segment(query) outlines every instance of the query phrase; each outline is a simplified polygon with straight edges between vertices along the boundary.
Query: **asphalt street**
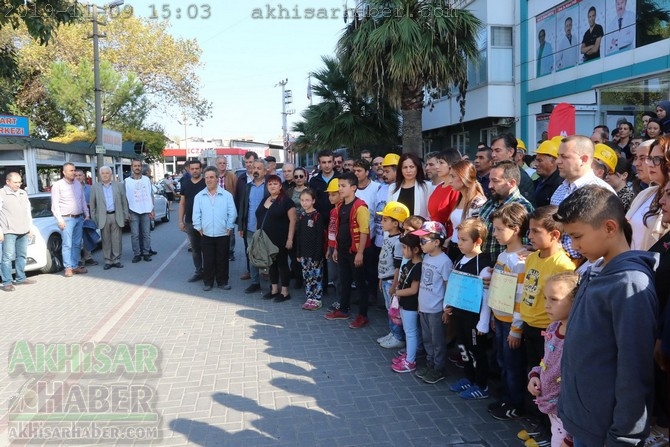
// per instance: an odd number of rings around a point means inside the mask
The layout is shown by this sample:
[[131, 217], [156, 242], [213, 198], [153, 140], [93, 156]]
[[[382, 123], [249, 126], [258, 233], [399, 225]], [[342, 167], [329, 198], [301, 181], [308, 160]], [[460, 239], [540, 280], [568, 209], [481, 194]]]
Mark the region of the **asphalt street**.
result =
[[[16, 292], [0, 292], [0, 356], [4, 359], [1, 371], [0, 398], [4, 409], [0, 426], [0, 445], [8, 445], [11, 438], [31, 437], [28, 430], [52, 440], [33, 439], [29, 445], [111, 444], [233, 446], [522, 446], [516, 436], [520, 423], [496, 421], [485, 410], [491, 400], [465, 401], [449, 391], [448, 385], [461, 377], [461, 371], [450, 363], [447, 379], [429, 386], [411, 374], [396, 374], [389, 368], [395, 351], [383, 349], [374, 340], [387, 332], [385, 312], [374, 307], [370, 311], [371, 326], [357, 330], [349, 329], [347, 321], [325, 321], [326, 306], [335, 299], [333, 290], [320, 311], [301, 311], [305, 292], [291, 289], [292, 299], [281, 304], [263, 300], [260, 293], [249, 295], [242, 293], [248, 282], [238, 280], [245, 268], [242, 241], [238, 238], [236, 260], [231, 267], [231, 290], [202, 291], [202, 283], [187, 283], [194, 269], [184, 236], [175, 220], [158, 225], [152, 235], [152, 248], [158, 252], [151, 262], [131, 263], [130, 234], [124, 234], [123, 268], [103, 271], [101, 250], [93, 253], [100, 266], [89, 267], [89, 274], [66, 278], [61, 274], [32, 276], [38, 284], [18, 286]], [[39, 416], [52, 422], [94, 420], [109, 424], [111, 414], [131, 414], [135, 419], [124, 417], [122, 429], [142, 425], [142, 430], [106, 432], [89, 425], [67, 431], [56, 423], [48, 433], [48, 424], [27, 427], [19, 422]], [[93, 389], [111, 390], [113, 386], [142, 387], [151, 397], [138, 405], [135, 391], [93, 397]], [[150, 353], [138, 360], [138, 345]], [[80, 360], [93, 351], [93, 363]], [[151, 442], [131, 435], [155, 437]], [[34, 383], [48, 383], [40, 389]], [[75, 436], [91, 438], [74, 441]]]

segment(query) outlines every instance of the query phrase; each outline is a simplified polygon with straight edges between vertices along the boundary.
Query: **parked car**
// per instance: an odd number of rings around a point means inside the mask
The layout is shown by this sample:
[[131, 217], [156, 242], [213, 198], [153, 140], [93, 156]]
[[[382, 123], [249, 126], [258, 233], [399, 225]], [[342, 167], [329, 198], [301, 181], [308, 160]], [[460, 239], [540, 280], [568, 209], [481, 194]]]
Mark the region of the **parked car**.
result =
[[43, 273], [54, 273], [63, 270], [62, 251], [62, 241], [61, 232], [51, 210], [51, 195], [48, 193], [39, 193], [29, 195], [29, 199], [31, 203], [31, 212], [35, 229], [33, 231], [34, 239], [30, 241], [27, 252], [27, 256], [26, 271], [34, 271], [38, 270]]
[[170, 221], [170, 213], [169, 206], [165, 193], [163, 186], [160, 184], [152, 184], [152, 190], [154, 198], [154, 219], [151, 220], [150, 228], [154, 231], [155, 225], [155, 221], [168, 222]]

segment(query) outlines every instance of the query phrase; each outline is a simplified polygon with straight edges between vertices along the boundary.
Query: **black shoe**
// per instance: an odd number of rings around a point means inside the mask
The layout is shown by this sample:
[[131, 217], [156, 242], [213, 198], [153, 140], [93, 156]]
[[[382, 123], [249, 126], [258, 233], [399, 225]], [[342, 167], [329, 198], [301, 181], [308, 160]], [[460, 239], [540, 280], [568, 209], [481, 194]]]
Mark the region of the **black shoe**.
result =
[[113, 266], [112, 267], [118, 268], [122, 268], [125, 266], [119, 262], [116, 263], [111, 265]]
[[225, 283], [220, 285], [217, 287], [224, 290], [231, 290], [231, 286], [227, 283]]
[[148, 251], [150, 255], [157, 255], [158, 253], [152, 249], [149, 249]]
[[277, 297], [281, 294], [279, 292], [275, 293], [273, 293], [270, 291], [262, 295], [263, 300], [264, 299], [272, 299]]
[[203, 287], [203, 291], [211, 291], [213, 287], [211, 286], [213, 285], [204, 285]]
[[99, 264], [98, 262], [93, 259], [89, 259], [84, 261], [84, 265], [89, 266], [95, 266]]
[[507, 403], [503, 403], [501, 407], [494, 408], [489, 411], [492, 417], [498, 420], [513, 420], [518, 418], [523, 415], [523, 411], [519, 408], [517, 408], [512, 405]]
[[186, 281], [190, 283], [201, 281], [200, 280], [202, 279], [202, 275], [196, 274], [195, 274]]
[[131, 262], [133, 263], [137, 263], [141, 261], [142, 259], [142, 257], [138, 255], [137, 255], [133, 257]]
[[152, 259], [150, 255], [144, 255], [143, 257], [144, 261], [148, 262], [152, 261]]
[[283, 302], [288, 300], [291, 299], [291, 294], [283, 295], [280, 293], [274, 298], [274, 302]]
[[112, 268], [112, 264], [105, 264], [103, 268], [103, 270], [108, 270]]
[[253, 293], [258, 291], [262, 289], [261, 288], [260, 284], [252, 284], [246, 288], [244, 292], [247, 294]]

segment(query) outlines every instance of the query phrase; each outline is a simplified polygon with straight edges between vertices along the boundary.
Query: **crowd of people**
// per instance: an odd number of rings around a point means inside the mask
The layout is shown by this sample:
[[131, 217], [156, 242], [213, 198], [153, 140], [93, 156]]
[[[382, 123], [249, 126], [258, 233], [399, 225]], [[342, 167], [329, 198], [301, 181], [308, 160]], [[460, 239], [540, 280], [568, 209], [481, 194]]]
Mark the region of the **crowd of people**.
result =
[[[204, 291], [231, 289], [229, 263], [235, 260], [235, 226], [246, 248], [245, 291], [279, 303], [291, 300], [290, 285], [305, 292], [304, 310], [317, 311], [334, 286], [335, 300], [324, 315], [327, 320], [350, 320], [349, 328], [360, 329], [369, 325], [368, 309], [381, 296], [388, 311], [388, 333], [376, 340], [383, 348], [400, 350], [389, 366], [395, 373], [412, 373], [429, 385], [443, 381], [448, 360], [463, 368], [463, 378], [448, 386], [464, 400], [491, 398], [489, 384], [493, 374], [499, 375], [503, 393], [487, 407], [493, 418], [510, 421], [529, 414], [539, 423], [518, 434], [528, 445], [577, 446], [630, 445], [661, 445], [666, 442], [669, 404], [670, 324], [666, 322], [670, 257], [670, 135], [664, 135], [666, 100], [647, 121], [643, 136], [634, 135], [631, 123], [619, 123], [612, 141], [607, 126], [597, 126], [591, 136], [556, 137], [539, 142], [533, 157], [528, 156], [524, 142], [507, 133], [479, 145], [472, 163], [455, 149], [428, 153], [423, 161], [414, 155], [389, 153], [375, 158], [365, 150], [358, 159], [346, 159], [329, 151], [319, 151], [316, 173], [286, 162], [279, 171], [273, 156], [261, 160], [254, 151], [244, 154], [245, 171], [238, 176], [228, 169], [225, 156], [206, 168], [199, 160], [187, 161], [179, 189], [178, 227], [187, 234], [194, 267], [188, 282], [201, 282]], [[133, 160], [131, 177], [116, 183], [108, 166], [100, 169], [100, 180], [91, 187], [78, 179], [75, 165], [65, 163], [62, 178], [52, 186], [52, 212], [62, 231], [65, 277], [86, 273], [86, 266], [97, 263], [82, 248], [84, 222], [92, 221], [101, 233], [105, 269], [122, 268], [121, 227], [130, 223], [133, 263], [152, 260], [150, 221], [153, 211], [152, 185], [139, 160]], [[25, 251], [30, 232], [30, 205], [18, 175], [9, 174], [0, 195], [0, 238], [3, 242], [2, 274], [4, 291], [35, 281], [25, 276]], [[267, 275], [270, 287], [262, 289], [261, 277]]]

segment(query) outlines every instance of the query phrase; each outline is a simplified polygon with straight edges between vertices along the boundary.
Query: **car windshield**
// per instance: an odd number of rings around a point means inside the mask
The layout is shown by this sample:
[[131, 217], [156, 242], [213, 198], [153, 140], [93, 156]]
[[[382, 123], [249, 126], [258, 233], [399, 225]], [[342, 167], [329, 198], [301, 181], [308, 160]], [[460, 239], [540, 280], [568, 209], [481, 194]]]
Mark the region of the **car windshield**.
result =
[[31, 210], [32, 218], [53, 217], [51, 209], [51, 198], [47, 196], [48, 197], [30, 197], [29, 199], [31, 203]]

